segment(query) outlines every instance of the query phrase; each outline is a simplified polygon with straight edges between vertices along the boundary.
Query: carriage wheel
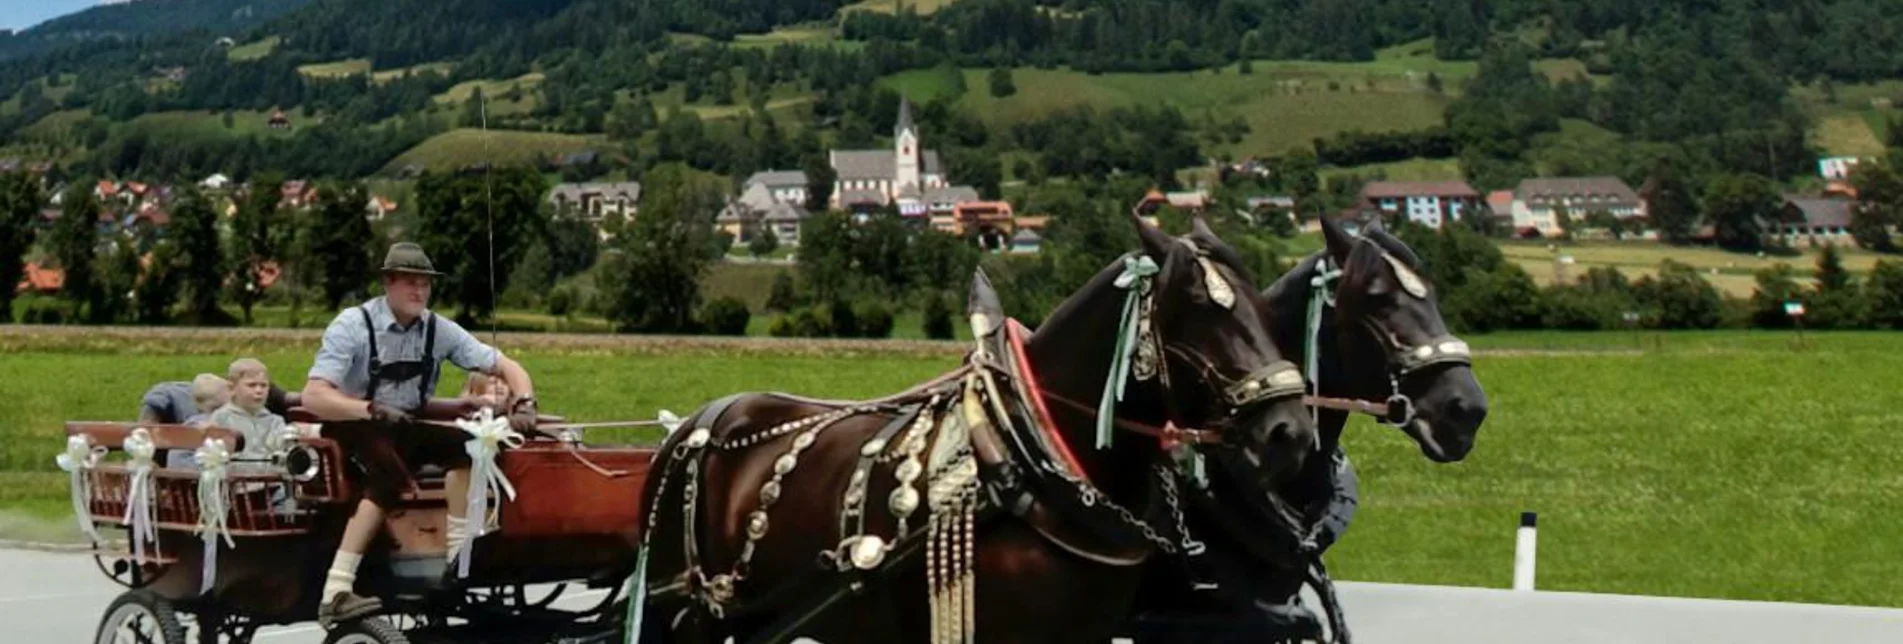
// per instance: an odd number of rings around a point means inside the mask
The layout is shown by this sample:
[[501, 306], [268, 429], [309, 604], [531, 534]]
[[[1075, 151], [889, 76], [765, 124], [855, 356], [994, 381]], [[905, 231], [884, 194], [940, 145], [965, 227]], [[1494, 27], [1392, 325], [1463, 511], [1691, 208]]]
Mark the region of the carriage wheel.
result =
[[138, 589], [123, 593], [109, 605], [96, 633], [94, 644], [187, 644], [185, 631], [176, 612], [169, 601], [148, 590]]
[[339, 624], [326, 636], [325, 644], [411, 644], [406, 635], [389, 622], [381, 618], [374, 617]]

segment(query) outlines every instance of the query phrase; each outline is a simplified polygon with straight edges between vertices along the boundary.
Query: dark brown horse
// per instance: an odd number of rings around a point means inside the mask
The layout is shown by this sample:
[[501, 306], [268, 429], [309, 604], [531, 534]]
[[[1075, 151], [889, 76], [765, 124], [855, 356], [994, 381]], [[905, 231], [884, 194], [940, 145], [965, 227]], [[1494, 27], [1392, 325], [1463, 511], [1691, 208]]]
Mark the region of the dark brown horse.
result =
[[[1301, 364], [1324, 404], [1363, 400], [1368, 408], [1390, 407], [1382, 421], [1402, 429], [1435, 462], [1460, 461], [1469, 453], [1487, 412], [1487, 398], [1473, 375], [1467, 346], [1447, 331], [1433, 287], [1421, 275], [1423, 266], [1411, 249], [1376, 224], [1355, 238], [1330, 221], [1322, 222], [1327, 249], [1303, 261], [1268, 288], [1271, 333], [1284, 354]], [[1278, 641], [1292, 621], [1317, 627], [1310, 612], [1286, 608], [1315, 570], [1311, 568], [1336, 533], [1315, 544], [1318, 517], [1328, 512], [1339, 463], [1329, 457], [1310, 460], [1300, 476], [1268, 493], [1217, 475], [1207, 492], [1190, 493], [1190, 533], [1207, 544], [1206, 553], [1188, 567], [1161, 558], [1148, 564], [1153, 576], [1135, 610], [1141, 615], [1136, 639], [1144, 644], [1167, 642]], [[1349, 412], [1336, 406], [1318, 409], [1321, 454], [1335, 455]], [[1294, 530], [1256, 501], [1268, 496], [1299, 509], [1306, 521]], [[1347, 517], [1335, 516], [1331, 530], [1338, 533]], [[1340, 639], [1343, 624], [1331, 624]], [[1200, 581], [1205, 592], [1190, 590]]]
[[[731, 396], [697, 410], [662, 444], [644, 495], [646, 558], [640, 577], [642, 641], [787, 641], [797, 634], [827, 642], [1104, 642], [1129, 610], [1145, 562], [1153, 553], [1179, 551], [1172, 472], [1196, 447], [1267, 485], [1302, 469], [1315, 445], [1312, 420], [1299, 401], [1304, 383], [1273, 342], [1263, 302], [1233, 252], [1212, 236], [1173, 238], [1133, 217], [1143, 248], [1102, 271], [1054, 311], [1034, 336], [1005, 318], [981, 273], [974, 284], [971, 311], [978, 345], [963, 368], [903, 394], [876, 401], [819, 401], [771, 392]], [[1114, 391], [1126, 371], [1129, 379], [1119, 402]]]

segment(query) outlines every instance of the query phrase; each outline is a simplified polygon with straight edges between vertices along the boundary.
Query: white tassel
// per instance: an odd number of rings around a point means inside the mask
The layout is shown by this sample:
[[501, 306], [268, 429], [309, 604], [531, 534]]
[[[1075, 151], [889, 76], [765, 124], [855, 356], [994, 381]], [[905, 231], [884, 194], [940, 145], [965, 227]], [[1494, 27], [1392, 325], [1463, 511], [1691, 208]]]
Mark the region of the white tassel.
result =
[[66, 451], [56, 457], [56, 464], [70, 475], [70, 496], [73, 510], [81, 532], [96, 544], [103, 541], [94, 524], [90, 509], [91, 487], [88, 472], [93, 469], [108, 451], [105, 447], [93, 445], [90, 435], [79, 434], [68, 437]]
[[152, 489], [152, 481], [156, 449], [146, 428], [135, 428], [125, 440], [123, 447], [128, 456], [129, 476], [127, 507], [123, 520], [129, 525], [135, 558], [143, 560], [145, 556], [145, 543], [148, 539], [153, 543], [156, 555], [158, 536], [153, 516], [156, 502]]
[[216, 578], [217, 541], [222, 536], [228, 547], [236, 547], [230, 534], [228, 525], [229, 505], [228, 469], [232, 454], [222, 439], [208, 438], [205, 443], [195, 454], [200, 473], [198, 499], [200, 511], [198, 531], [204, 544], [203, 566], [201, 580], [201, 594], [210, 593]]
[[472, 532], [456, 557], [459, 577], [467, 577], [470, 564], [470, 556], [475, 540], [488, 532], [488, 500], [491, 494], [496, 495], [499, 504], [504, 496], [511, 501], [516, 497], [516, 491], [501, 470], [496, 460], [503, 446], [518, 447], [525, 441], [525, 437], [511, 428], [506, 417], [494, 417], [492, 410], [485, 408], [473, 419], [457, 419], [456, 424], [473, 437], [466, 442], [465, 448], [472, 460], [467, 512], [465, 518]]

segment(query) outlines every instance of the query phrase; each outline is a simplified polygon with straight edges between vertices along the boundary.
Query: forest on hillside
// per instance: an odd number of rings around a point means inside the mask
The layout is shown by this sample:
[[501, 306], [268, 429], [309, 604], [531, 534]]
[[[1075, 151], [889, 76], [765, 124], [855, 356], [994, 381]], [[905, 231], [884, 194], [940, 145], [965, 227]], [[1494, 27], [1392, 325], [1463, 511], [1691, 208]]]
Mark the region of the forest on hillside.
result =
[[[1818, 151], [1807, 137], [1813, 125], [1791, 96], [1794, 83], [1848, 83], [1903, 76], [1903, 4], [1873, 0], [1739, 0], [1657, 3], [1622, 0], [1117, 0], [957, 0], [928, 15], [841, 10], [839, 0], [464, 1], [451, 10], [434, 0], [315, 0], [282, 16], [241, 29], [211, 20], [189, 28], [72, 44], [0, 61], [0, 139], [67, 160], [66, 172], [161, 179], [221, 172], [241, 180], [261, 170], [324, 178], [356, 178], [386, 170], [397, 155], [451, 128], [476, 126], [597, 137], [618, 165], [576, 170], [583, 175], [615, 169], [632, 176], [669, 161], [732, 177], [767, 168], [803, 167], [820, 174], [824, 149], [876, 145], [890, 132], [899, 96], [878, 80], [906, 70], [946, 70], [959, 91], [1011, 93], [1010, 68], [1067, 66], [1086, 71], [1192, 71], [1256, 59], [1367, 60], [1376, 49], [1429, 37], [1439, 59], [1479, 61], [1478, 73], [1458, 88], [1441, 126], [1429, 130], [1338, 134], [1304, 151], [1253, 150], [1275, 164], [1350, 166], [1413, 157], [1455, 158], [1477, 188], [1503, 188], [1545, 169], [1577, 174], [1617, 174], [1635, 185], [1663, 172], [1696, 193], [1721, 175], [1750, 174], [1778, 184], [1808, 173]], [[1002, 128], [948, 102], [922, 101], [923, 126], [957, 179], [993, 196], [1004, 175], [1034, 182], [1059, 177], [1095, 180], [1130, 172], [1170, 186], [1181, 167], [1201, 163], [1211, 142], [1237, 140], [1246, 124], [1202, 121], [1175, 108], [1079, 108]], [[146, 115], [196, 111], [222, 115], [227, 134], [213, 137], [187, 128], [134, 127]], [[810, 29], [835, 23], [843, 40], [733, 43], [735, 36], [792, 26]], [[232, 124], [237, 117], [282, 108], [302, 124], [292, 132], [250, 131]], [[1569, 122], [1589, 124], [1611, 139], [1562, 149], [1544, 145]], [[1575, 58], [1595, 77], [1551, 78], [1532, 69], [1532, 60]], [[483, 100], [518, 107], [490, 113], [471, 90], [447, 111], [433, 111], [452, 87], [485, 80]], [[361, 59], [380, 76], [308, 74], [301, 66]], [[726, 119], [661, 107], [664, 98], [731, 109]], [[238, 43], [272, 43], [240, 58], [212, 41], [236, 33]], [[989, 87], [964, 88], [960, 68], [992, 68]], [[802, 96], [799, 110], [773, 110], [773, 96]], [[173, 0], [182, 6], [215, 7], [226, 0]], [[1340, 200], [1348, 184], [1314, 190]], [[160, 78], [155, 71], [177, 68], [183, 78]], [[1074, 116], [1078, 127], [1049, 127]]]

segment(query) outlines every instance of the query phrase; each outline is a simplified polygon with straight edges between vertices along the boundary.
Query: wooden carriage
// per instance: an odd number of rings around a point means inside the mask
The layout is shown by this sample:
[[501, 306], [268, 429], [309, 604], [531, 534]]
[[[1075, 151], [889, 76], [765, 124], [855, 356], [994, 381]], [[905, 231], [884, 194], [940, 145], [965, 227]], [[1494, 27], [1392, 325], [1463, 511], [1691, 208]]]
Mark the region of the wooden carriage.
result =
[[[200, 533], [200, 470], [163, 467], [169, 450], [192, 452], [216, 437], [241, 450], [242, 437], [228, 429], [104, 422], [68, 422], [65, 434], [85, 437], [104, 457], [81, 470], [89, 519], [107, 543], [95, 546], [101, 572], [129, 589], [108, 607], [95, 641], [247, 643], [261, 626], [314, 621], [324, 577], [359, 497], [354, 466], [334, 441], [318, 436], [290, 440], [266, 461], [227, 474], [226, 532], [236, 547], [218, 541], [214, 583], [202, 588], [205, 546]], [[639, 543], [641, 490], [654, 451], [649, 446], [584, 444], [576, 431], [533, 432], [521, 446], [504, 450], [495, 461], [518, 493], [494, 507], [497, 529], [473, 540], [469, 576], [459, 579], [447, 560], [444, 527], [447, 511], [440, 471], [420, 471], [397, 507], [386, 509], [385, 527], [359, 566], [358, 592], [384, 598], [383, 614], [334, 627], [326, 642], [402, 643], [411, 641], [474, 642], [608, 641], [619, 635], [623, 583], [634, 567]], [[139, 428], [159, 455], [149, 474], [150, 520], [158, 539], [137, 542], [127, 515], [136, 469], [124, 455], [128, 439]], [[554, 606], [572, 583], [605, 595], [576, 611]], [[530, 601], [530, 586], [556, 584], [546, 597]], [[561, 427], [561, 418], [544, 415], [539, 425]]]

